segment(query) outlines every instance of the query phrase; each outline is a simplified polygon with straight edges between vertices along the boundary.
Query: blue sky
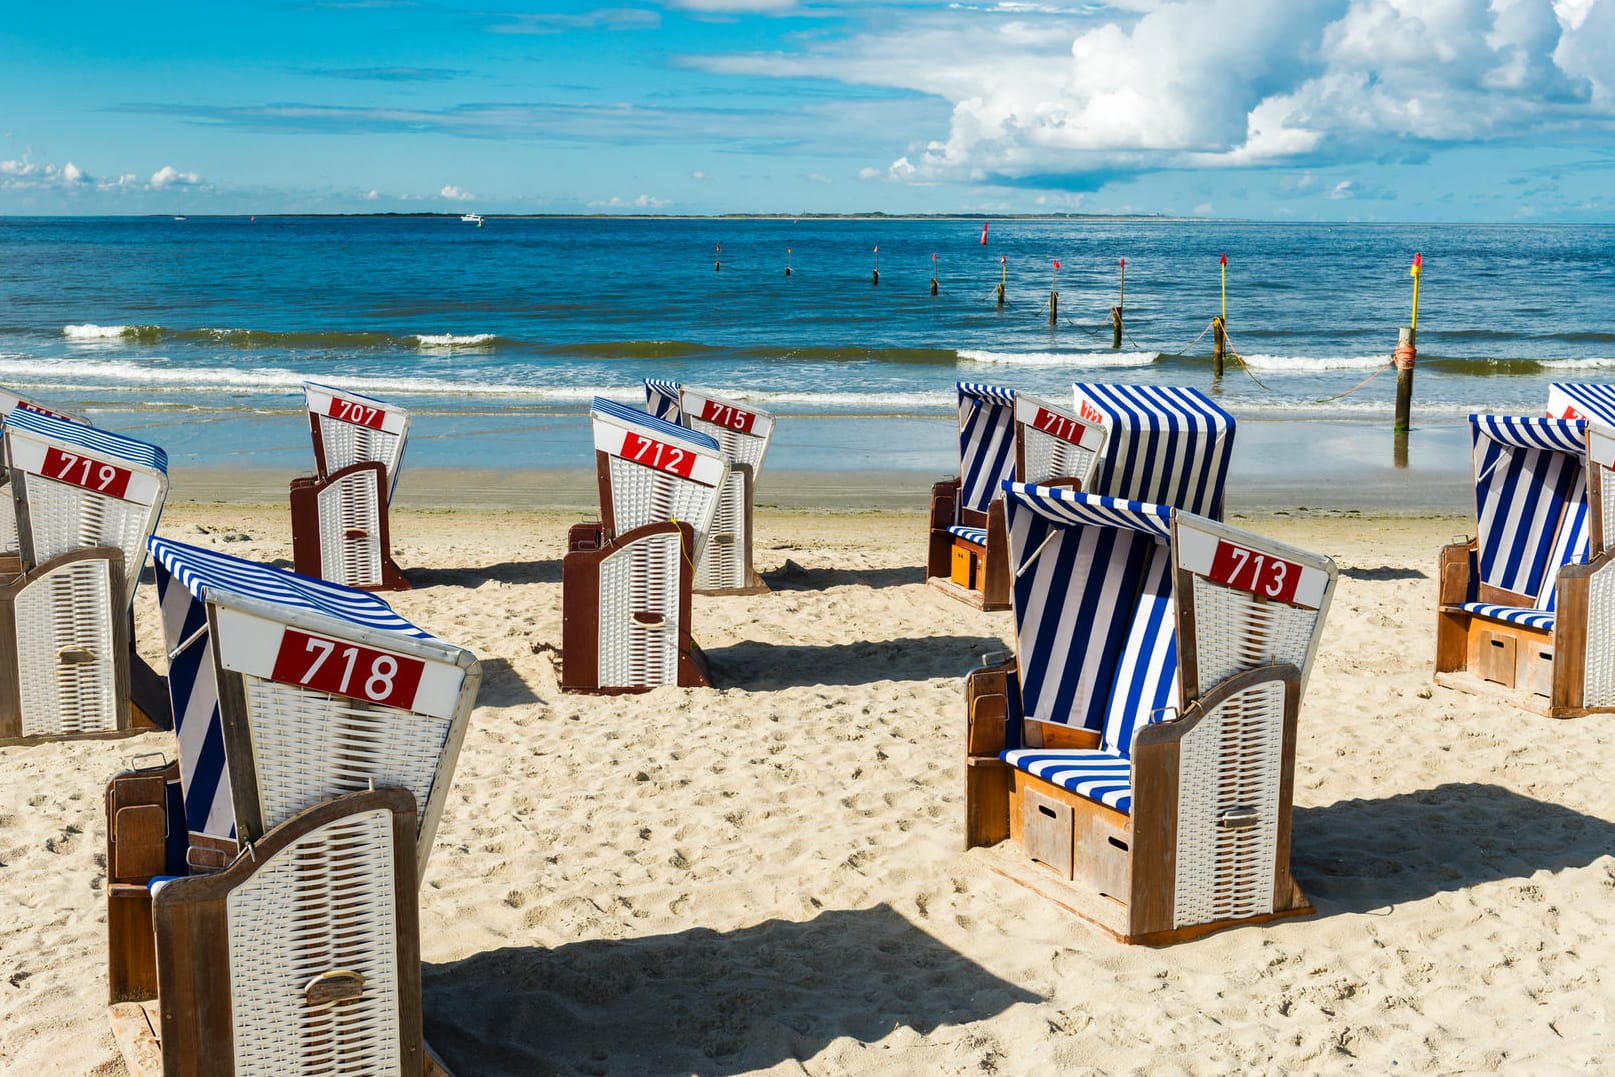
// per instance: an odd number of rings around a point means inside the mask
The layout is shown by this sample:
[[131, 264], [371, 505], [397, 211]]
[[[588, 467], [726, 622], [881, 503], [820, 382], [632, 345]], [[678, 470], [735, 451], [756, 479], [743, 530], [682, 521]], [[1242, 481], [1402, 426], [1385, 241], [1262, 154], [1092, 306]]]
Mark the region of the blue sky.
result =
[[280, 3], [12, 4], [0, 26], [0, 214], [365, 212], [770, 212], [1147, 213], [1304, 220], [1615, 221], [1615, 0], [1122, 0], [1118, 3], [685, 0], [621, 5], [289, 0]]

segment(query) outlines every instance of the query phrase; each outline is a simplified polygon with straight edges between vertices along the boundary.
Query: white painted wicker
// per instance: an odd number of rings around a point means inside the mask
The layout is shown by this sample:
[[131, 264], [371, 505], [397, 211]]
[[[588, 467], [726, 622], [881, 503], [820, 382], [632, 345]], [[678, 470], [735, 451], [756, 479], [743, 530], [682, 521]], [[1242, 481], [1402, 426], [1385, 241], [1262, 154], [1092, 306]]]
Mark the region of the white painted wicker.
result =
[[381, 511], [374, 474], [368, 470], [345, 476], [320, 490], [318, 497], [321, 568], [322, 579], [354, 587], [374, 587], [382, 584]]
[[1023, 427], [1027, 474], [1019, 477], [1022, 482], [1043, 483], [1056, 478], [1070, 478], [1087, 479], [1097, 454], [1069, 441], [1053, 437], [1032, 427]]
[[[646, 536], [618, 548], [600, 563], [599, 636], [599, 683], [601, 688], [635, 688], [677, 684], [680, 634], [680, 605], [681, 533], [671, 531]], [[651, 615], [650, 624], [635, 617], [636, 613]]]
[[[287, 1075], [377, 1077], [405, 1072], [401, 1040], [395, 875], [391, 812], [376, 809], [345, 816], [315, 830], [275, 854], [226, 897], [229, 932], [231, 999], [237, 1077], [281, 1077]], [[308, 1004], [304, 988], [322, 973], [342, 970], [364, 977], [360, 997], [319, 1006]]]
[[1608, 467], [1597, 467], [1601, 502], [1601, 540], [1605, 549], [1615, 548], [1615, 470]]
[[114, 643], [113, 616], [123, 616], [120, 596], [114, 594], [112, 561], [102, 558], [73, 561], [46, 571], [23, 587], [15, 599], [18, 673], [22, 736], [41, 736], [107, 732], [117, 728], [118, 707], [116, 698], [118, 653]]
[[1195, 642], [1199, 686], [1203, 692], [1235, 673], [1266, 665], [1289, 662], [1305, 673], [1309, 668], [1320, 616], [1319, 610], [1262, 600], [1251, 593], [1214, 582], [1196, 574], [1193, 589], [1196, 630]]
[[408, 788], [421, 806], [437, 803], [431, 796], [453, 727], [450, 720], [251, 676], [243, 676], [260, 805], [266, 830], [333, 796], [379, 786]]
[[[1615, 562], [1591, 574], [1588, 583], [1588, 607], [1585, 631], [1585, 658], [1584, 707], [1615, 707]], [[1614, 510], [1615, 502], [1605, 502]], [[1610, 512], [1606, 509], [1605, 520], [1609, 520]]]
[[722, 590], [748, 587], [752, 584], [747, 556], [749, 537], [746, 531], [748, 519], [745, 472], [731, 469], [718, 495], [708, 542], [698, 564], [695, 576], [695, 589], [700, 590]]
[[0, 553], [16, 554], [19, 550], [19, 539], [15, 504], [12, 497], [9, 481], [5, 479], [0, 479]]
[[[1283, 752], [1285, 685], [1277, 680], [1253, 686], [1228, 698], [1181, 738], [1179, 750], [1179, 791], [1174, 906], [1174, 927], [1245, 918], [1273, 911]], [[1236, 810], [1256, 812], [1256, 825], [1234, 829], [1218, 826], [1225, 813]]]
[[32, 545], [31, 559], [35, 565], [77, 548], [109, 545], [122, 550], [131, 573], [125, 581], [123, 607], [130, 605], [138, 579], [138, 567], [144, 563], [146, 539], [155, 527], [158, 507], [123, 500], [34, 474], [25, 474], [20, 489], [27, 502], [27, 516]]
[[620, 456], [610, 456], [609, 461], [614, 531], [620, 535], [643, 525], [671, 520], [690, 524], [694, 530], [695, 557], [698, 562], [705, 548], [717, 502], [717, 490], [713, 487], [637, 463]]

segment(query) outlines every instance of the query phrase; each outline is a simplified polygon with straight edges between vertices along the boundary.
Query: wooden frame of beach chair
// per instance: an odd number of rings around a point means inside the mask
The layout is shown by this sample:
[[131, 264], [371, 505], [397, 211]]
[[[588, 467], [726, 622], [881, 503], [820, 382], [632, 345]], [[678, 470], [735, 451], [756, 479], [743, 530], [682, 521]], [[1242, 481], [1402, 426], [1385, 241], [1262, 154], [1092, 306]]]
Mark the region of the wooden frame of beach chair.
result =
[[591, 408], [602, 521], [573, 527], [563, 565], [563, 628], [561, 688], [568, 691], [635, 692], [672, 684], [689, 687], [709, 685], [705, 659], [692, 637], [690, 624], [695, 565], [701, 556], [730, 468], [715, 438], [599, 397]]
[[1184, 511], [1044, 486], [1005, 484], [1019, 659], [985, 665], [967, 678], [966, 847], [1014, 845], [988, 854], [991, 866], [1125, 942], [1165, 945], [1241, 923], [1258, 923], [1312, 911], [1289, 871], [1290, 823], [1298, 711], [1337, 575], [1332, 561]]
[[402, 618], [372, 593], [302, 576], [155, 536], [151, 544], [167, 648], [192, 869], [214, 870], [233, 857], [239, 845], [255, 840], [300, 810], [336, 795], [379, 785], [406, 787], [420, 804], [419, 865], [424, 869], [481, 678], [481, 668], [472, 653], [431, 636]]
[[299, 573], [366, 590], [403, 590], [411, 586], [391, 556], [389, 507], [401, 467], [411, 416], [401, 407], [352, 392], [310, 382], [303, 385], [317, 472], [316, 476], [293, 479], [290, 489], [294, 567]]
[[425, 1043], [422, 1033], [415, 800], [406, 789], [384, 788], [339, 796], [300, 811], [266, 832], [217, 873], [165, 878], [169, 767], [116, 776], [106, 790], [109, 1012], [115, 1038], [133, 1077], [241, 1077], [330, 1074], [447, 1076]]
[[961, 381], [956, 383], [960, 475], [934, 484], [930, 495], [929, 532], [926, 572], [928, 584], [952, 597], [989, 612], [1009, 608], [1009, 582], [1004, 551], [1004, 521], [999, 489], [1002, 482], [1016, 477], [1016, 391], [1010, 388]]
[[1559, 719], [1615, 710], [1615, 596], [1615, 555], [1606, 538], [1601, 506], [1615, 460], [1615, 432], [1580, 419], [1471, 415], [1477, 513], [1476, 538], [1444, 547], [1440, 556], [1435, 682], [1479, 694], [1502, 696], [1517, 706]]
[[170, 727], [171, 716], [162, 680], [132, 649], [131, 608], [146, 554], [146, 542], [160, 515], [168, 487], [166, 454], [154, 445], [88, 426], [26, 403], [16, 406], [5, 418], [4, 453], [11, 505], [17, 528], [17, 556], [4, 570], [16, 573], [6, 587], [0, 651], [0, 740], [114, 736]]
[[766, 593], [769, 589], [755, 569], [753, 557], [754, 494], [773, 432], [774, 419], [771, 414], [710, 392], [663, 379], [644, 379], [648, 411], [652, 415], [708, 435], [717, 440], [731, 470], [719, 494], [710, 536], [696, 567], [694, 587], [697, 593], [734, 595]]

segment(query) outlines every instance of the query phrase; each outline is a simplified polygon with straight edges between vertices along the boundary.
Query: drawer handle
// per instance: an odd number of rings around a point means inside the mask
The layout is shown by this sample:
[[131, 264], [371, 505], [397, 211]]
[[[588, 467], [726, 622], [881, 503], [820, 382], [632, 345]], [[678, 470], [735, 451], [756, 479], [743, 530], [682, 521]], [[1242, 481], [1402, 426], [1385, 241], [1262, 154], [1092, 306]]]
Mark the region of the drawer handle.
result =
[[649, 627], [661, 627], [665, 622], [665, 617], [662, 613], [651, 611], [637, 611], [631, 615], [634, 622], [639, 625]]
[[70, 646], [58, 649], [57, 656], [59, 663], [66, 665], [81, 665], [90, 664], [96, 661], [96, 656], [94, 651], [86, 647], [78, 647]]
[[328, 970], [312, 979], [304, 988], [305, 1001], [311, 1009], [358, 999], [362, 996], [366, 978], [355, 970]]
[[1217, 822], [1218, 829], [1229, 830], [1242, 830], [1256, 827], [1260, 821], [1260, 814], [1256, 808], [1245, 806], [1236, 806], [1220, 813]]

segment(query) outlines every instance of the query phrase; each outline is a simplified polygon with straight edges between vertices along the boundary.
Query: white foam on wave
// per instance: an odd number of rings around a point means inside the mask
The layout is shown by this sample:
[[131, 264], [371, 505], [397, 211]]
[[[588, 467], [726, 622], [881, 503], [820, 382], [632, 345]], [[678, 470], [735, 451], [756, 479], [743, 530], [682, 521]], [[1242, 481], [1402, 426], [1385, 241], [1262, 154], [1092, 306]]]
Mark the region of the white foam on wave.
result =
[[1392, 359], [1388, 351], [1377, 355], [1355, 356], [1305, 356], [1275, 355], [1259, 353], [1249, 354], [1240, 353], [1240, 358], [1253, 369], [1285, 373], [1306, 373], [1335, 370], [1358, 370], [1369, 371], [1386, 365]]
[[992, 365], [1043, 366], [1063, 366], [1089, 368], [1124, 368], [1148, 366], [1156, 361], [1157, 352], [1109, 352], [1019, 353], [971, 350], [961, 350], [956, 353], [961, 361]]
[[105, 340], [120, 339], [130, 332], [132, 327], [123, 325], [105, 326], [90, 324], [64, 325], [63, 336], [71, 340]]
[[1542, 366], [1558, 369], [1567, 369], [1604, 368], [1615, 367], [1615, 357], [1593, 357], [1591, 358], [1564, 358], [1539, 360]]
[[492, 332], [466, 335], [442, 334], [417, 334], [412, 338], [421, 350], [461, 347], [489, 346], [497, 337]]

